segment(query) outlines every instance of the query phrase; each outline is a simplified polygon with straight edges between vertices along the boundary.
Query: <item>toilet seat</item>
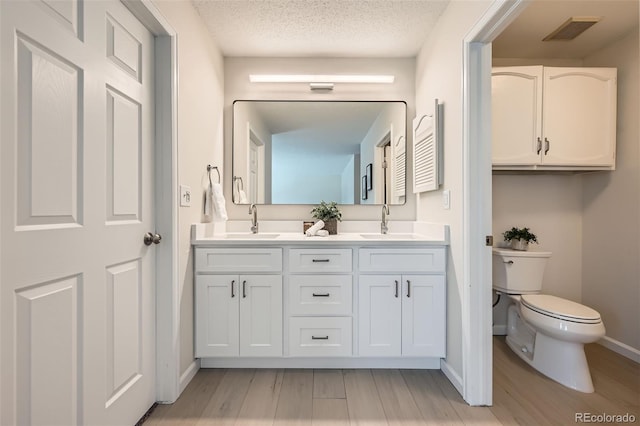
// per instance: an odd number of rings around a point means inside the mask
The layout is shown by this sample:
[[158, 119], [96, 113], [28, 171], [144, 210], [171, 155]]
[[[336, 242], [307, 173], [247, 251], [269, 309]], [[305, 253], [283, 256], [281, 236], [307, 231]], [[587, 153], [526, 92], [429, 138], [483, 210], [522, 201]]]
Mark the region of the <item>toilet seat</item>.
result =
[[593, 309], [578, 303], [564, 299], [555, 296], [539, 294], [522, 295], [520, 299], [522, 306], [546, 316], [577, 323], [588, 324], [596, 324], [602, 321], [599, 313]]

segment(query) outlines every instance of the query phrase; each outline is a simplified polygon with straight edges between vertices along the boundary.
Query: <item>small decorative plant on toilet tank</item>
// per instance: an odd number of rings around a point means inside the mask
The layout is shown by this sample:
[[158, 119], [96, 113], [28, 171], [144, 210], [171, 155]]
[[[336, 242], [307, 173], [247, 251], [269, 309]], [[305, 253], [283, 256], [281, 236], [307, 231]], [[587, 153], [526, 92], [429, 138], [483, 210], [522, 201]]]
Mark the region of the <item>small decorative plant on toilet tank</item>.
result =
[[504, 240], [510, 242], [511, 249], [524, 251], [528, 250], [529, 243], [538, 243], [536, 235], [530, 232], [529, 228], [526, 227], [522, 228], [513, 227], [503, 233]]

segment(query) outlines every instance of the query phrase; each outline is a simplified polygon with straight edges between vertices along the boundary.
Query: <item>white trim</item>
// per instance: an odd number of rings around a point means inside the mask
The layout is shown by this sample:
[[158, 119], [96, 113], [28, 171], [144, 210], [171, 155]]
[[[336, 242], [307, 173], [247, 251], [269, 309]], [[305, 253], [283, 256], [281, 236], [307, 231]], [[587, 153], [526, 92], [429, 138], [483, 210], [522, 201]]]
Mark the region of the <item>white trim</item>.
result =
[[177, 202], [178, 198], [177, 171], [178, 158], [177, 143], [177, 34], [151, 0], [120, 0], [155, 36], [155, 102], [156, 106], [155, 191], [156, 231], [162, 235], [163, 241], [156, 249], [156, 401], [174, 402], [180, 394], [179, 325], [179, 264], [179, 244]]
[[234, 357], [230, 358], [201, 358], [201, 368], [310, 368], [321, 369], [325, 368], [334, 369], [358, 369], [381, 368], [418, 369], [440, 369], [441, 363], [440, 358], [372, 358], [355, 357], [351, 358], [313, 357], [285, 357], [279, 358], [247, 357]]
[[195, 359], [187, 368], [180, 378], [179, 383], [179, 395], [184, 391], [191, 381], [195, 376], [201, 367], [200, 366], [200, 359]]
[[640, 363], [640, 350], [639, 350], [621, 342], [607, 336], [606, 336], [597, 342], [597, 343], [627, 358], [637, 363]]
[[440, 363], [440, 368], [443, 373], [448, 379], [459, 393], [462, 395], [464, 386], [463, 387], [462, 379], [455, 371], [446, 361], [445, 359], [442, 359]]
[[463, 371], [463, 398], [471, 405], [492, 405], [492, 366], [491, 253], [483, 239], [492, 232], [491, 201], [491, 154], [490, 104], [491, 42], [528, 4], [523, 0], [495, 0], [483, 16], [464, 38], [463, 67], [463, 142], [464, 156], [463, 160], [464, 182], [463, 219], [463, 275], [464, 289], [462, 297]]

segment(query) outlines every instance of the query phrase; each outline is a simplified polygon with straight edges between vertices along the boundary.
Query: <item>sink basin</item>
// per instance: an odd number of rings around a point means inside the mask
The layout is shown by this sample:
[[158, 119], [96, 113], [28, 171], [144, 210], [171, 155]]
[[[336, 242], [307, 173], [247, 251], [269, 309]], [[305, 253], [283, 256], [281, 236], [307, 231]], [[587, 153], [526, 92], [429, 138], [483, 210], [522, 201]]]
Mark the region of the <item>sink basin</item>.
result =
[[362, 238], [368, 239], [381, 240], [410, 240], [418, 238], [416, 234], [404, 233], [392, 233], [390, 234], [360, 234]]
[[273, 233], [259, 233], [255, 234], [251, 233], [228, 233], [224, 235], [224, 238], [229, 239], [273, 239], [279, 236], [281, 234]]

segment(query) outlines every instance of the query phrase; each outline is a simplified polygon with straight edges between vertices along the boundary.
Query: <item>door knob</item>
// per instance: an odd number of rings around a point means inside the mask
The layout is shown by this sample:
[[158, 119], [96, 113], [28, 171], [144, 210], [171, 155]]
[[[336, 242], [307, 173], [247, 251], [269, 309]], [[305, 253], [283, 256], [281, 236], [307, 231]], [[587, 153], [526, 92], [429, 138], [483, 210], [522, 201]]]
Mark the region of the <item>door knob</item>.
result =
[[144, 236], [143, 240], [145, 245], [150, 246], [153, 242], [154, 244], [158, 244], [160, 243], [162, 238], [160, 234], [154, 234], [150, 232], [147, 232]]

